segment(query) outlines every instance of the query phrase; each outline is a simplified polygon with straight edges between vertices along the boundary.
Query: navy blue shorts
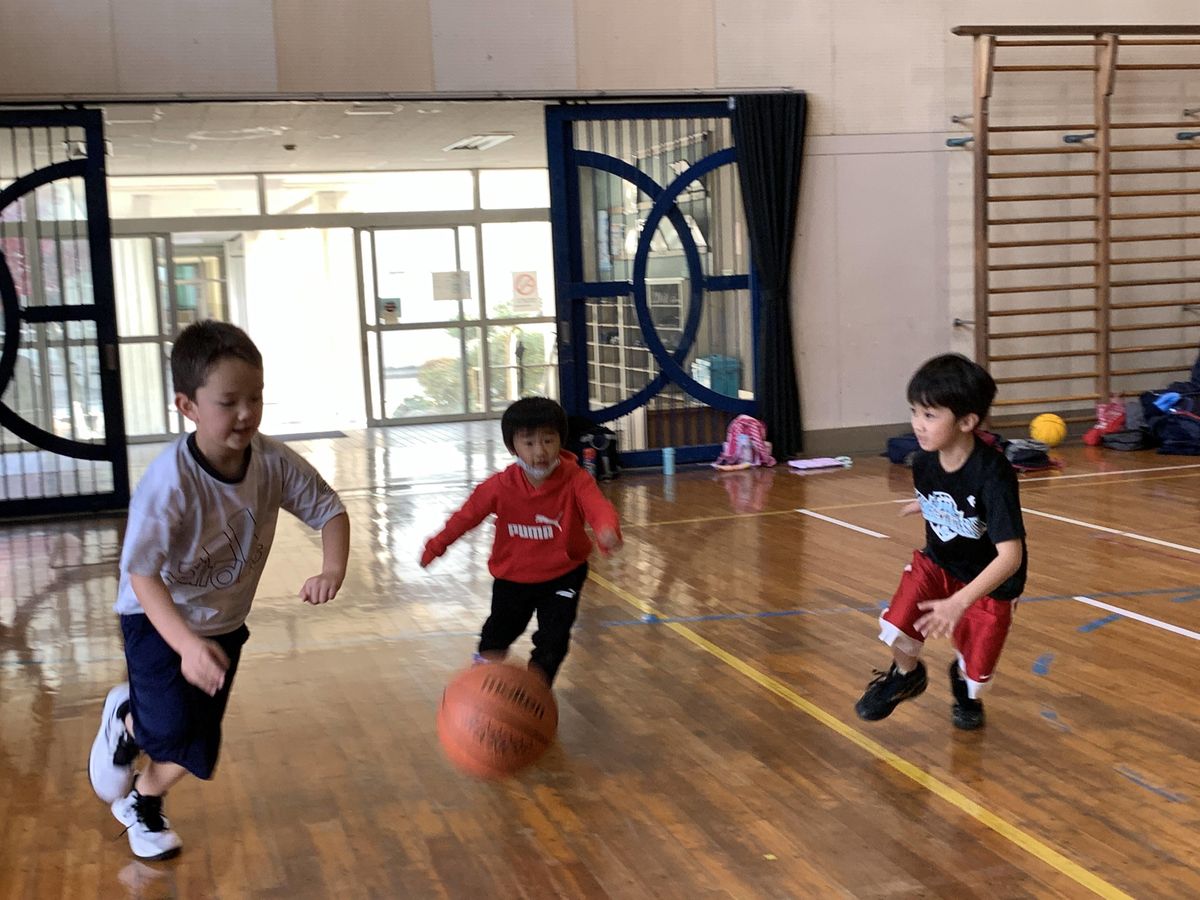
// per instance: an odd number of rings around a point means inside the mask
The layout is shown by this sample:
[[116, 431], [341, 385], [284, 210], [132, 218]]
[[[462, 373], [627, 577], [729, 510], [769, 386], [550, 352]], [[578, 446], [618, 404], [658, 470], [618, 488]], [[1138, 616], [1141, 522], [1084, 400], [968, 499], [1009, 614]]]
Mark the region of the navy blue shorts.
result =
[[184, 679], [181, 670], [181, 658], [165, 641], [144, 614], [120, 615], [130, 686], [130, 703], [136, 743], [154, 762], [178, 764], [200, 779], [211, 779], [215, 768], [221, 743], [221, 724], [243, 646], [250, 633], [244, 624], [232, 632], [207, 638], [218, 642], [230, 660], [223, 687], [215, 696], [210, 696]]

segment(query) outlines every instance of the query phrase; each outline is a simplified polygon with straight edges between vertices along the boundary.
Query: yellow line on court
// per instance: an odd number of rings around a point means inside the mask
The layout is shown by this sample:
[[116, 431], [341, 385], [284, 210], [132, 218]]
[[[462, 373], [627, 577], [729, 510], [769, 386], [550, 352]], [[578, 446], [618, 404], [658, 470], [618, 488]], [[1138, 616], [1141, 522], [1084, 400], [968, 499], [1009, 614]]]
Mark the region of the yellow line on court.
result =
[[[674, 622], [662, 622], [665, 626], [767, 690], [790, 703], [801, 711], [968, 815], [1009, 841], [1100, 897], [1128, 900], [1132, 897], [1021, 829], [993, 813], [954, 788], [893, 752], [794, 692], [780, 681], [754, 668], [743, 660], [703, 637], [687, 626]], [[589, 578], [642, 613], [657, 613], [652, 606], [593, 571]]]

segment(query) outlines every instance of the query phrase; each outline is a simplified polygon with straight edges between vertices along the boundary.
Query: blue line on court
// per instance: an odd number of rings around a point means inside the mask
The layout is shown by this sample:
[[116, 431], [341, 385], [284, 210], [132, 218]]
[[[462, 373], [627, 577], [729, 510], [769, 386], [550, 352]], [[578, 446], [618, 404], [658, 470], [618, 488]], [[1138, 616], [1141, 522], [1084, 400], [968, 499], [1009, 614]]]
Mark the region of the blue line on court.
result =
[[1116, 772], [1136, 784], [1162, 797], [1170, 802], [1176, 803], [1185, 802], [1187, 798], [1183, 795], [1171, 792], [1150, 783], [1143, 776], [1123, 765], [1114, 766]]
[[1107, 624], [1117, 621], [1122, 618], [1119, 614], [1111, 614], [1109, 615], [1092, 621], [1078, 627], [1077, 631], [1081, 633], [1087, 633], [1094, 631]]
[[634, 619], [611, 620], [598, 623], [603, 627], [616, 627], [649, 624], [689, 623], [702, 622], [772, 618], [798, 616], [825, 615], [837, 615], [853, 612], [861, 612], [878, 613], [880, 608], [886, 607], [886, 600], [882, 606], [856, 607], [835, 607], [816, 609], [766, 610], [758, 611], [703, 614], [686, 616], [659, 616], [650, 614]]
[[[634, 625], [779, 618], [799, 616], [823, 616], [850, 613], [866, 613], [875, 617], [888, 605], [889, 599], [881, 599], [868, 606], [847, 606], [812, 609], [766, 610], [673, 617], [646, 616], [638, 619], [603, 621], [595, 623], [576, 623], [575, 629], [619, 627]], [[429, 638], [474, 637], [478, 632], [474, 630], [446, 631], [410, 634], [382, 634], [358, 636], [340, 640], [315, 642], [300, 646], [252, 645], [246, 655], [287, 655], [301, 649], [317, 650], [376, 643], [404, 642]], [[1200, 584], [1186, 586], [1122, 592], [1087, 592], [1088, 596], [1095, 598], [1143, 597], [1161, 595], [1174, 596], [1176, 602], [1200, 598]], [[0, 660], [0, 670], [27, 666], [54, 665], [83, 665], [123, 660], [125, 656], [92, 657], [84, 661], [71, 659], [21, 658], [13, 659], [10, 653], [7, 659]], [[1074, 593], [1021, 598], [1020, 603], [1073, 600]], [[1080, 631], [1092, 630], [1120, 617], [1115, 615], [1083, 626]]]
[[1069, 726], [1059, 718], [1056, 712], [1050, 709], [1043, 709], [1040, 714], [1043, 719], [1053, 726], [1061, 731], [1069, 733], [1071, 730]]
[[1034, 663], [1032, 667], [1033, 673], [1044, 676], [1048, 674], [1050, 665], [1054, 658], [1054, 654], [1042, 654]]

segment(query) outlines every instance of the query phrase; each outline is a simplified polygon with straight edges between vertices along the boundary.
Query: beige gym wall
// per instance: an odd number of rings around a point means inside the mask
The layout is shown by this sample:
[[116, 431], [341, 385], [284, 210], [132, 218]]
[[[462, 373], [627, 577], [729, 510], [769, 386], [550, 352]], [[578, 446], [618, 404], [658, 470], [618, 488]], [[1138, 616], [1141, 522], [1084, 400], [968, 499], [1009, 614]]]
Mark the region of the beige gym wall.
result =
[[902, 386], [916, 363], [949, 347], [970, 351], [970, 332], [950, 326], [954, 316], [971, 316], [970, 155], [945, 149], [950, 116], [970, 109], [970, 41], [949, 34], [955, 24], [1189, 23], [1200, 19], [1196, 0], [1066, 0], [1052, 4], [1039, 0], [911, 0], [905, 4], [880, 0], [605, 0], [499, 0], [487, 3], [429, 0], [0, 0], [0, 99], [119, 97], [236, 97], [334, 93], [443, 95], [621, 91], [716, 92], [754, 88], [796, 88], [808, 91], [811, 107], [795, 271], [795, 327], [806, 427], [815, 430], [896, 423], [907, 416]]

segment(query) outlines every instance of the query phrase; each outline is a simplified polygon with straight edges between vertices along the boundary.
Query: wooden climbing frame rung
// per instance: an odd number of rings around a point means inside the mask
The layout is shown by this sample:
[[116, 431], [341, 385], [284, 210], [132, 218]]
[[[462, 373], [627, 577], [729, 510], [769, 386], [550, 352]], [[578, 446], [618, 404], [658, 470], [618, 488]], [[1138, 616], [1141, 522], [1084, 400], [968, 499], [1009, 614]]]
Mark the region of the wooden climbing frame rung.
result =
[[[1143, 358], [1189, 349], [1183, 335], [1161, 332], [1200, 327], [1200, 316], [1185, 315], [1200, 300], [1144, 299], [1126, 289], [1200, 285], [1187, 267], [1200, 261], [1193, 247], [1163, 247], [1156, 255], [1135, 256], [1133, 248], [1114, 258], [1113, 245], [1200, 240], [1200, 229], [1188, 220], [1200, 216], [1200, 184], [1186, 184], [1185, 176], [1200, 172], [1200, 158], [1185, 155], [1158, 165], [1130, 156], [1200, 150], [1200, 141], [1175, 132], [1200, 131], [1200, 120], [1125, 110], [1122, 121], [1113, 121], [1113, 93], [1137, 72], [1200, 72], [1200, 62], [1181, 61], [1153, 48], [1200, 46], [1200, 26], [1011, 25], [956, 27], [953, 33], [972, 37], [974, 66], [971, 152], [974, 159], [974, 335], [976, 358], [984, 364], [1030, 362], [1028, 376], [1007, 369], [998, 374], [1010, 393], [1020, 384], [1086, 385], [1091, 392], [1032, 398], [1001, 398], [999, 406], [1070, 404], [1109, 396], [1112, 378], [1129, 374]], [[1039, 113], [1022, 122], [1017, 108], [1006, 104], [1003, 122], [989, 119], [997, 73], [1021, 76], [998, 82], [1027, 98], [1040, 82], [1052, 86], [1051, 102], [1027, 105]], [[1058, 100], [1063, 87], [1090, 84], [1091, 112]], [[1043, 360], [1084, 358], [1087, 371], [1062, 373]], [[1160, 310], [1179, 321], [1127, 322], [1137, 309]], [[993, 327], [1042, 321], [1058, 327], [996, 333]], [[1127, 347], [1114, 347], [1114, 335], [1139, 334]], [[1179, 266], [1153, 269], [1161, 277], [1143, 278], [1138, 266]], [[1120, 54], [1121, 45], [1143, 47], [1136, 55]], [[1172, 95], [1160, 98], [1166, 109], [1179, 101]], [[1140, 373], [1175, 371], [1154, 365]], [[1134, 202], [1152, 203], [1159, 209], [1138, 208]], [[1045, 215], [1008, 215], [1024, 209]], [[1113, 370], [1113, 358], [1121, 358], [1123, 369]], [[1007, 208], [1003, 203], [1043, 205]], [[1113, 279], [1114, 269], [1128, 277]]]

